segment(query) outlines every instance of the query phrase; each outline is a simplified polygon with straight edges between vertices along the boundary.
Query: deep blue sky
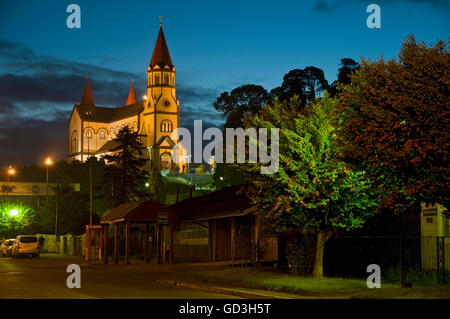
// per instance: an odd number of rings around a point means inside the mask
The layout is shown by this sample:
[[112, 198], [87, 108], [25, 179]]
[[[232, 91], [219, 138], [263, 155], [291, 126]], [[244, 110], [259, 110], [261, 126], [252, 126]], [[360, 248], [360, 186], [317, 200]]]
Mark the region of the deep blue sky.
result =
[[[0, 165], [33, 163], [50, 153], [64, 159], [66, 151], [67, 121], [74, 103], [80, 103], [86, 74], [91, 78], [94, 98], [98, 105], [116, 106], [125, 102], [131, 76], [135, 79], [138, 97], [144, 93], [146, 69], [149, 63], [159, 26], [159, 15], [163, 15], [163, 27], [173, 62], [177, 70], [177, 84], [182, 113], [182, 125], [190, 127], [193, 119], [203, 119], [207, 125], [220, 125], [222, 120], [211, 104], [221, 92], [246, 83], [260, 84], [269, 90], [281, 84], [283, 75], [292, 69], [313, 65], [323, 69], [329, 82], [334, 82], [341, 58], [348, 57], [359, 61], [361, 57], [371, 58], [396, 56], [404, 39], [412, 33], [420, 41], [435, 42], [439, 39], [448, 40], [450, 27], [450, 1], [401, 0], [393, 1], [382, 0], [278, 1], [194, 1], [110, 1], [61, 0], [53, 1], [0, 0]], [[366, 25], [366, 8], [369, 3], [378, 3], [381, 8], [381, 29], [368, 29]], [[71, 2], [81, 6], [81, 29], [67, 29], [66, 24], [66, 8]]]

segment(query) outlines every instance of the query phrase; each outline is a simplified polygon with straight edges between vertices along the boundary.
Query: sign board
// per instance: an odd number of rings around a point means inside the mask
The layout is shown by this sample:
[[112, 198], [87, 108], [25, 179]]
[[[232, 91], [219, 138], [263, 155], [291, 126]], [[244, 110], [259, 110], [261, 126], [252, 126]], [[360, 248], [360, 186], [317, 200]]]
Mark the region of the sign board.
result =
[[169, 222], [169, 217], [167, 212], [158, 212], [157, 223], [160, 224], [168, 224]]

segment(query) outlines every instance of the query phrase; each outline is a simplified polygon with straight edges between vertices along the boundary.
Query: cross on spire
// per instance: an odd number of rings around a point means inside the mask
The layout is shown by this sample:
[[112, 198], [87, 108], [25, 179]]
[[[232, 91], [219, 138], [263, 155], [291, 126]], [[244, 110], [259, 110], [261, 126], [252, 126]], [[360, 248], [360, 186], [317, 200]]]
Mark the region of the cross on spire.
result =
[[160, 26], [162, 26], [162, 22], [163, 16], [161, 15], [159, 16], [160, 22]]

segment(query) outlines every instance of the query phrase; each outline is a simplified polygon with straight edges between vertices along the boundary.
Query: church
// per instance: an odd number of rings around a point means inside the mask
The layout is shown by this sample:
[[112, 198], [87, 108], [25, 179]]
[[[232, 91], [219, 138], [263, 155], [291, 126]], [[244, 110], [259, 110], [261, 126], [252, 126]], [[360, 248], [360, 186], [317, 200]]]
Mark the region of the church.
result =
[[[95, 104], [88, 78], [80, 104], [75, 104], [71, 113], [68, 125], [68, 162], [76, 160], [84, 162], [91, 156], [99, 158], [111, 152], [118, 144], [114, 139], [121, 128], [127, 126], [141, 135], [141, 142], [144, 146], [143, 154], [149, 161], [149, 167], [172, 171], [187, 172], [183, 159], [177, 164], [173, 162], [171, 156], [174, 145], [178, 142], [171, 139], [171, 133], [179, 126], [179, 100], [176, 94], [175, 77], [176, 71], [171, 59], [161, 24], [149, 65], [147, 69], [147, 95], [141, 100], [137, 101], [133, 81], [124, 106], [116, 107], [99, 106]], [[180, 152], [181, 158], [186, 157]]]

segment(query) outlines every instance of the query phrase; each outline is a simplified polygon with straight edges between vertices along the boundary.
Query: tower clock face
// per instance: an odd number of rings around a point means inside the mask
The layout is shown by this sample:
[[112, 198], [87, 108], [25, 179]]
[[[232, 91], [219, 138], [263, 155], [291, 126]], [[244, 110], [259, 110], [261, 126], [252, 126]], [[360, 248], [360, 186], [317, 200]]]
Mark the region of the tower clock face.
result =
[[163, 103], [163, 104], [165, 107], [169, 107], [170, 106], [170, 102], [168, 100], [164, 100]]

